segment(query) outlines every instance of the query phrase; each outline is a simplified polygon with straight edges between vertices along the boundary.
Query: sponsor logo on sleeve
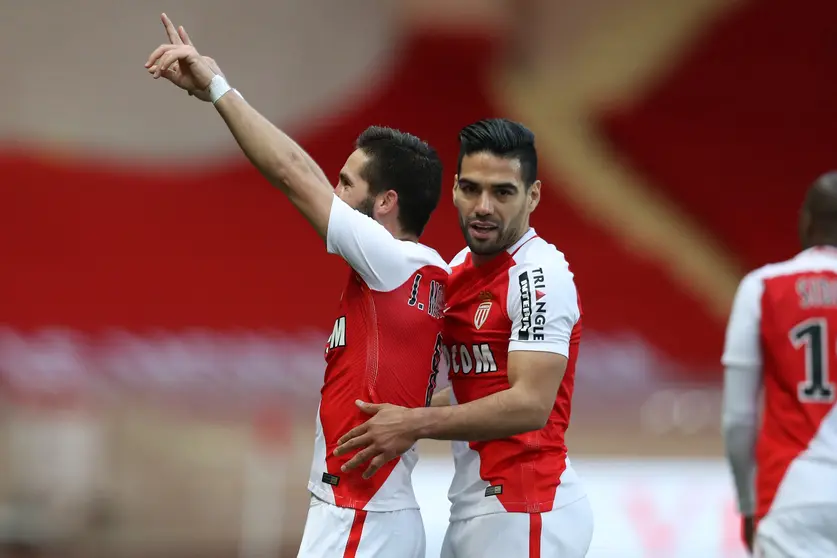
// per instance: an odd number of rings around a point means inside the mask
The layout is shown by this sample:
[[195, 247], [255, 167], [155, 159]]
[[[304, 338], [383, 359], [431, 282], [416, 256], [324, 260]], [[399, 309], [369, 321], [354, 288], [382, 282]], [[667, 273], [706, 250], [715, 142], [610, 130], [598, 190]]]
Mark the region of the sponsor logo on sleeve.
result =
[[518, 340], [525, 341], [531, 340], [538, 341], [544, 340], [544, 330], [546, 323], [546, 302], [544, 298], [546, 294], [546, 283], [542, 267], [531, 271], [531, 284], [528, 270], [523, 272], [518, 277], [520, 293], [521, 309], [521, 324], [518, 334]]
[[524, 341], [528, 341], [530, 337], [532, 306], [529, 276], [528, 272], [525, 271], [520, 274], [518, 278], [520, 294], [521, 308], [521, 325], [518, 332], [518, 340]]
[[544, 340], [544, 329], [546, 322], [546, 301], [542, 299], [546, 296], [545, 290], [546, 288], [545, 277], [542, 268], [536, 268], [532, 273], [535, 292], [534, 313], [532, 331], [533, 340], [540, 341]]

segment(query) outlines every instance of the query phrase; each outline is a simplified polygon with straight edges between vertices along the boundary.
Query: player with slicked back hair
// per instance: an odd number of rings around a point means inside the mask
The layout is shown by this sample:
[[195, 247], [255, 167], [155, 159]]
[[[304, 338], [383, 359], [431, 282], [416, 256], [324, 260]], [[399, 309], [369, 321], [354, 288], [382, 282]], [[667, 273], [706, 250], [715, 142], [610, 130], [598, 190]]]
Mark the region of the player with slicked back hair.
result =
[[833, 372], [837, 369], [837, 171], [820, 176], [807, 191], [798, 222], [802, 251], [791, 259], [761, 267], [746, 275], [739, 285], [729, 319], [722, 361], [725, 367], [722, 421], [726, 451], [736, 485], [744, 542], [760, 558], [817, 558], [837, 555], [837, 380]]
[[581, 308], [573, 276], [562, 253], [538, 236], [530, 224], [530, 217], [540, 201], [541, 184], [537, 179], [537, 157], [534, 134], [520, 123], [489, 118], [461, 130], [459, 164], [452, 194], [467, 247], [452, 260], [445, 318], [445, 351], [451, 386], [434, 395], [431, 408], [415, 409], [362, 402], [361, 409], [375, 416], [341, 438], [338, 456], [362, 448], [345, 466], [348, 470], [370, 461], [364, 475], [370, 476], [421, 438], [453, 440], [455, 475], [450, 489], [451, 521], [442, 547], [442, 558], [562, 557], [581, 558], [586, 555], [593, 535], [592, 511], [585, 492], [568, 459], [564, 437], [569, 424], [576, 363], [581, 333]]
[[197, 53], [183, 27], [176, 29], [164, 14], [162, 18], [170, 42], [152, 52], [145, 66], [154, 78], [164, 77], [203, 101], [211, 101], [251, 163], [297, 207], [325, 242], [328, 253], [340, 255], [351, 266], [326, 350], [326, 369], [317, 417], [314, 455], [308, 486], [312, 499], [298, 557], [302, 558], [425, 558], [425, 534], [410, 478], [418, 457], [412, 448], [385, 465], [375, 479], [363, 479], [360, 472], [340, 470], [347, 458], [333, 455], [339, 436], [367, 418], [355, 405], [356, 399], [414, 407], [429, 405], [443, 351], [442, 334], [445, 287], [451, 270], [437, 252], [417, 242], [441, 195], [442, 165], [434, 149], [415, 136], [391, 128], [370, 127], [358, 137], [356, 145], [339, 174], [338, 186], [332, 188], [319, 166], [292, 139], [272, 125], [231, 88], [215, 63]]

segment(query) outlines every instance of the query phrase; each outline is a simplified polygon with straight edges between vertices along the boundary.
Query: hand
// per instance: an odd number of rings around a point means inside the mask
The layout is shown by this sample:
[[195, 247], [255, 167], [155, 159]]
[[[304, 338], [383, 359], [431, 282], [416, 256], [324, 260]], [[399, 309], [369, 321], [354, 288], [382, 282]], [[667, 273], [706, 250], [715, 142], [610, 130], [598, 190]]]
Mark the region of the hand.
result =
[[215, 74], [223, 75], [215, 61], [208, 57], [201, 56], [195, 48], [188, 34], [183, 26], [176, 28], [166, 14], [162, 14], [161, 18], [169, 40], [169, 44], [160, 45], [150, 56], [145, 65], [151, 75], [156, 79], [162, 76], [189, 93], [204, 101], [210, 100], [206, 90]]
[[751, 553], [753, 552], [753, 546], [755, 530], [755, 522], [753, 516], [744, 516], [742, 519], [742, 528], [741, 535], [744, 543], [748, 551]]
[[410, 449], [418, 440], [411, 424], [412, 409], [386, 404], [373, 404], [360, 401], [355, 402], [363, 412], [375, 416], [350, 431], [338, 440], [338, 446], [334, 452], [335, 456], [343, 455], [355, 449], [364, 448], [342, 466], [341, 471], [353, 470], [371, 459], [369, 467], [363, 473], [363, 478], [368, 479], [384, 465]]

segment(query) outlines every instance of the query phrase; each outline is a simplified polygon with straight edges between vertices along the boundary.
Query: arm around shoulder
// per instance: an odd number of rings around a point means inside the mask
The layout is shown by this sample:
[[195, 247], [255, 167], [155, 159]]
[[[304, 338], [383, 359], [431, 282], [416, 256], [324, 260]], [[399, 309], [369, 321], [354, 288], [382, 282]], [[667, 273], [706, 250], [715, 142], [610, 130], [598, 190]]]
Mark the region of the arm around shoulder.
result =
[[558, 266], [520, 265], [511, 269], [508, 303], [508, 312], [512, 325], [507, 372], [510, 388], [474, 401], [449, 407], [416, 410], [418, 437], [474, 441], [502, 438], [542, 428], [548, 421], [567, 367], [573, 329], [580, 318], [576, 291], [569, 271]]

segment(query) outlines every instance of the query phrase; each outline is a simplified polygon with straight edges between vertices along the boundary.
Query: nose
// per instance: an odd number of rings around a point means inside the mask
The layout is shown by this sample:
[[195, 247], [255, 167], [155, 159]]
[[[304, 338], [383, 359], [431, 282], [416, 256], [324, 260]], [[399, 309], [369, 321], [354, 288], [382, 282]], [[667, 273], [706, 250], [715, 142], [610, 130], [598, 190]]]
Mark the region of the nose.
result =
[[480, 195], [475, 211], [478, 216], [485, 216], [493, 214], [493, 204], [491, 198], [490, 193], [484, 190]]

